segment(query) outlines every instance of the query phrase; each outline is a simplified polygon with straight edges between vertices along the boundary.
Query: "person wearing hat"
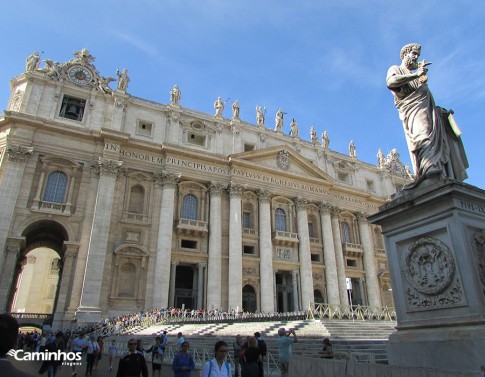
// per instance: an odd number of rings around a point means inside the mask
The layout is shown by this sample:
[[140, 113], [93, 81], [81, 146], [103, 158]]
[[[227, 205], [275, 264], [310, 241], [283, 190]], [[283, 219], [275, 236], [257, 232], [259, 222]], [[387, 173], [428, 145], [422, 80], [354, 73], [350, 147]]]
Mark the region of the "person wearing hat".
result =
[[[281, 377], [287, 377], [288, 367], [289, 361], [292, 355], [292, 350], [291, 345], [297, 342], [297, 337], [295, 331], [291, 329], [287, 331], [285, 328], [279, 328], [278, 333], [279, 337], [277, 341], [278, 345], [278, 351], [279, 359], [281, 367]], [[293, 335], [293, 338], [290, 338], [290, 335]]]

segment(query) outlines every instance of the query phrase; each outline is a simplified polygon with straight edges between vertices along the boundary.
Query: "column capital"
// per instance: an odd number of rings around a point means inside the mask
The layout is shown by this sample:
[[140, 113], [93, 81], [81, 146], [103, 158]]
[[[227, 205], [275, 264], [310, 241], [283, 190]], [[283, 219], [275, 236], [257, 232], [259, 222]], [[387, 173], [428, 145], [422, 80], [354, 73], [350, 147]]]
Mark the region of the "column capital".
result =
[[269, 190], [264, 189], [260, 189], [257, 193], [258, 198], [260, 203], [270, 202], [271, 199], [273, 195]]
[[33, 147], [21, 146], [20, 144], [19, 146], [11, 147], [7, 146], [6, 151], [8, 159], [9, 162], [18, 163], [23, 163], [27, 162], [28, 158], [32, 156], [33, 154]]
[[321, 202], [319, 206], [321, 214], [327, 215], [331, 213], [332, 209], [332, 205], [329, 203], [325, 202]]
[[175, 267], [179, 265], [179, 261], [172, 260], [171, 263], [172, 267]]
[[367, 214], [364, 212], [362, 211], [356, 214], [359, 223], [362, 224], [366, 224], [368, 223]]
[[222, 194], [222, 193], [226, 188], [224, 184], [217, 182], [210, 182], [208, 185], [210, 196], [214, 197], [223, 195]]
[[159, 172], [153, 173], [153, 175], [155, 182], [156, 187], [161, 188], [175, 188], [181, 177], [181, 174], [162, 171], [163, 172]]
[[65, 241], [63, 245], [64, 245], [65, 253], [66, 256], [74, 256], [78, 253], [80, 245], [78, 242], [71, 242]]
[[296, 205], [298, 211], [302, 210], [306, 210], [307, 208], [308, 200], [305, 199], [300, 196], [296, 197], [298, 198], [295, 198], [294, 202]]
[[336, 206], [332, 206], [331, 209], [331, 215], [334, 217], [338, 217], [341, 211], [341, 209], [340, 208]]
[[292, 279], [296, 279], [298, 275], [298, 271], [297, 270], [293, 270], [291, 271]]
[[231, 182], [227, 188], [227, 190], [229, 193], [231, 197], [236, 196], [241, 196], [243, 191], [245, 188], [243, 185]]
[[8, 237], [6, 241], [6, 249], [8, 253], [18, 253], [25, 245], [25, 238], [23, 237]]
[[197, 265], [198, 269], [202, 269], [207, 267], [207, 264], [205, 263], [198, 263]]
[[120, 161], [114, 160], [99, 157], [98, 161], [92, 163], [91, 168], [92, 173], [99, 176], [99, 175], [104, 176], [117, 178], [121, 174], [126, 172], [122, 166], [124, 162]]

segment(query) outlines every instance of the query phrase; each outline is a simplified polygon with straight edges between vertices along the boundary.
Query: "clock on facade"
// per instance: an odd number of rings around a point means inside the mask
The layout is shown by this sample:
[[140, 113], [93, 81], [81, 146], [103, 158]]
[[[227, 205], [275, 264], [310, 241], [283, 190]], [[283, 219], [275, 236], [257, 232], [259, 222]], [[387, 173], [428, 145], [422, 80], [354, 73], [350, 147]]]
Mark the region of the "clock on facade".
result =
[[89, 83], [92, 79], [92, 74], [89, 70], [84, 67], [80, 66], [74, 66], [70, 68], [68, 72], [68, 76], [73, 83], [80, 85], [85, 85]]

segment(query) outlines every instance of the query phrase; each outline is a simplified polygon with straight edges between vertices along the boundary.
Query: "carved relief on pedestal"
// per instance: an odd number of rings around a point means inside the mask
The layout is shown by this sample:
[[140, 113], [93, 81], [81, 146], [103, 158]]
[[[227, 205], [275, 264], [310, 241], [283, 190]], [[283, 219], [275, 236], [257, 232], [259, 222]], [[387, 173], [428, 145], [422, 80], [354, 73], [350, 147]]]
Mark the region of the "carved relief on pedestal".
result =
[[279, 152], [278, 153], [276, 160], [276, 165], [280, 168], [284, 170], [288, 170], [290, 165], [289, 162], [289, 155], [288, 151], [284, 150], [283, 150]]
[[461, 282], [457, 274], [455, 260], [451, 251], [446, 244], [435, 238], [431, 238], [423, 237], [411, 244], [404, 255], [402, 263], [402, 271], [407, 283], [406, 292], [408, 308], [412, 310], [417, 310], [440, 309], [447, 306], [451, 306], [462, 305], [466, 303]]
[[475, 233], [473, 237], [473, 247], [475, 254], [476, 262], [484, 296], [485, 294], [485, 230], [482, 230]]

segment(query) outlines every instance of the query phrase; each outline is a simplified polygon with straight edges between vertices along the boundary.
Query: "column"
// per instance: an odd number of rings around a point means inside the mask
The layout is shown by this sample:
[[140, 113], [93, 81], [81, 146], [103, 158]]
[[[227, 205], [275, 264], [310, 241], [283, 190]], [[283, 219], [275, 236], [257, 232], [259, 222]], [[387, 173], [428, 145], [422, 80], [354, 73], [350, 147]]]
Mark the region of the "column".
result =
[[287, 282], [287, 275], [283, 273], [282, 277], [283, 299], [283, 312], [288, 312], [288, 301]]
[[375, 257], [374, 247], [371, 239], [369, 225], [366, 215], [363, 213], [358, 213], [359, 231], [364, 253], [363, 259], [366, 278], [367, 296], [369, 301], [368, 305], [372, 307], [381, 307], [381, 302]]
[[74, 275], [74, 267], [79, 247], [79, 243], [69, 242], [64, 242], [65, 249], [63, 258], [62, 275], [59, 282], [60, 286], [58, 292], [58, 294], [52, 327], [59, 329], [64, 328], [63, 324], [64, 314], [67, 308], [66, 306], [68, 293], [71, 291], [72, 276]]
[[291, 270], [292, 280], [293, 300], [293, 305], [294, 311], [298, 311], [302, 309], [299, 307], [298, 294], [298, 280], [297, 282], [298, 276], [298, 271], [294, 270], [292, 272]]
[[230, 196], [230, 209], [229, 232], [229, 261], [228, 296], [228, 310], [239, 308], [242, 308], [242, 235], [241, 212], [241, 196], [244, 187], [238, 184], [231, 183], [228, 188]]
[[261, 312], [266, 313], [271, 313], [275, 311], [274, 277], [273, 266], [273, 248], [271, 236], [271, 208], [270, 204], [271, 194], [268, 190], [262, 190], [258, 192], [259, 202], [259, 243], [260, 265], [260, 292]]
[[[160, 213], [159, 224], [155, 262], [154, 283], [153, 298], [153, 307], [168, 307], [169, 303], [169, 298], [168, 294], [170, 290], [174, 289], [175, 285], [175, 281], [171, 284], [170, 264], [171, 260], [171, 252], [173, 233], [173, 224], [175, 201], [175, 189], [180, 176], [172, 173], [164, 172], [154, 175], [156, 179], [156, 185], [162, 188], [162, 197]], [[174, 295], [176, 291], [170, 292]], [[170, 305], [173, 306], [173, 301]]]
[[330, 215], [331, 207], [328, 203], [321, 203], [320, 207], [320, 211], [324, 252], [325, 272], [327, 292], [327, 303], [331, 305], [340, 305], [339, 287], [338, 280], [335, 250], [332, 228], [331, 217]]
[[203, 309], [204, 305], [203, 306], [204, 299], [203, 301], [204, 295], [203, 297], [204, 290], [203, 292], [204, 275], [204, 271], [205, 265], [203, 264], [198, 264], [198, 283], [197, 287], [198, 291], [197, 298], [197, 308], [199, 309]]
[[276, 275], [278, 271], [276, 269], [273, 274], [273, 279], [274, 283], [273, 286], [274, 298], [275, 296], [274, 305], [274, 312], [277, 313], [278, 311], [278, 295], [276, 283], [277, 279], [276, 280]]
[[307, 201], [299, 197], [295, 202], [297, 209], [297, 221], [298, 229], [299, 249], [300, 271], [301, 293], [301, 302], [302, 306], [305, 310], [308, 308], [309, 304], [314, 302], [313, 280], [312, 273], [312, 268], [309, 237], [308, 226], [307, 208], [306, 210]]
[[224, 188], [223, 184], [213, 182], [209, 185], [210, 195], [209, 228], [209, 247], [207, 273], [207, 309], [213, 308], [217, 309], [221, 308], [222, 263], [221, 258], [222, 250], [222, 226], [221, 219], [222, 215], [221, 210], [221, 199]]
[[9, 299], [13, 281], [15, 274], [17, 261], [20, 254], [20, 250], [24, 247], [25, 239], [23, 238], [13, 238], [14, 237], [6, 239], [6, 252], [4, 255], [5, 260], [3, 273], [0, 278], [0, 312], [9, 311], [10, 307], [6, 307], [9, 305], [8, 299]]
[[98, 187], [92, 227], [91, 231], [81, 298], [80, 306], [77, 311], [76, 316], [79, 322], [96, 322], [101, 319], [100, 302], [101, 289], [103, 282], [104, 268], [107, 251], [112, 209], [116, 180], [119, 175], [122, 171], [122, 162], [99, 157], [97, 166], [100, 177]]
[[[176, 273], [176, 269], [178, 265], [178, 261], [172, 261], [169, 266], [171, 266], [170, 272], [169, 298], [168, 307], [175, 307], [175, 301]], [[166, 307], [168, 306], [163, 306]]]
[[335, 251], [335, 255], [337, 270], [338, 281], [338, 285], [340, 300], [340, 305], [348, 305], [349, 302], [347, 294], [346, 283], [346, 276], [344, 259], [343, 254], [341, 236], [338, 216], [340, 211], [340, 209], [334, 206], [331, 211], [331, 215], [332, 231]]
[[1, 200], [0, 213], [0, 273], [3, 271], [8, 272], [5, 268], [1, 269], [5, 258], [5, 247], [13, 216], [27, 160], [33, 153], [33, 148], [24, 146], [11, 147], [7, 147], [5, 151], [6, 155], [3, 159], [3, 164], [7, 164], [4, 168], [4, 173], [0, 187], [0, 196]]

